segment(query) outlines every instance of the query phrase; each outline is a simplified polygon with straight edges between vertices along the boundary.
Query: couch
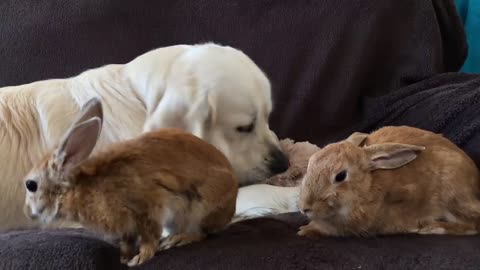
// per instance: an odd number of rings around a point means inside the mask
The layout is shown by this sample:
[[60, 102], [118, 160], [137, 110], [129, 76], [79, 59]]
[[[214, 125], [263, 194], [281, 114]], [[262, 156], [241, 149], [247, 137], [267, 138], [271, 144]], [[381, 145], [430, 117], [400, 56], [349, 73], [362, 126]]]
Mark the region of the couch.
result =
[[[43, 79], [73, 76], [86, 69], [112, 63], [124, 63], [153, 48], [175, 44], [213, 41], [241, 49], [263, 69], [271, 80], [273, 88], [274, 109], [270, 125], [279, 137], [314, 143], [320, 146], [344, 138], [353, 131], [369, 132], [385, 125], [411, 125], [444, 134], [467, 152], [480, 166], [480, 76], [458, 72], [465, 60], [468, 49], [462, 25], [452, 0], [195, 0], [43, 0], [2, 0], [0, 4], [0, 86], [21, 84]], [[224, 231], [202, 242], [162, 252], [138, 269], [469, 269], [478, 269], [480, 262], [480, 237], [398, 235], [367, 238], [328, 238], [313, 240], [296, 236], [297, 228], [307, 222], [298, 212], [253, 219], [233, 224]], [[82, 229], [10, 231], [0, 234], [0, 269], [127, 269], [119, 261], [119, 250], [114, 244]]]

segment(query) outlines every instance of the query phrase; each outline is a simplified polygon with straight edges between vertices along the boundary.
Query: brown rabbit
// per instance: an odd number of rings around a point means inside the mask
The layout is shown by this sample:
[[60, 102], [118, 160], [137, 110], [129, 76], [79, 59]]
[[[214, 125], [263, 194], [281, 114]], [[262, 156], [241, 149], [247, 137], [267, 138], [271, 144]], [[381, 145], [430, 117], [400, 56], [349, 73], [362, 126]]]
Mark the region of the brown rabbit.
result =
[[[145, 134], [135, 139], [114, 144], [94, 156], [89, 157], [100, 134], [102, 114], [101, 104], [98, 99], [93, 99], [84, 106], [82, 115], [67, 133], [64, 139], [55, 151], [31, 171], [25, 179], [26, 195], [25, 213], [30, 217], [48, 223], [55, 221], [71, 221], [109, 236], [120, 237], [121, 260], [131, 266], [141, 264], [153, 257], [156, 251], [201, 240], [208, 234], [224, 228], [230, 221], [234, 214], [238, 185], [231, 166], [224, 155], [213, 146], [195, 136], [176, 129], [165, 129]], [[161, 233], [167, 230], [171, 234], [160, 243]], [[136, 256], [135, 243], [139, 240], [139, 251]]]
[[302, 183], [299, 201], [299, 209], [312, 220], [308, 225], [300, 227], [299, 235], [314, 236], [323, 235], [340, 236], [351, 235], [366, 236], [378, 234], [412, 233], [429, 234], [459, 234], [468, 235], [477, 233], [476, 225], [480, 218], [479, 183], [479, 172], [473, 161], [459, 148], [441, 135], [411, 127], [402, 126], [398, 127], [385, 127], [369, 135], [361, 133], [354, 133], [345, 141], [331, 144], [320, 150], [310, 158], [306, 175]]

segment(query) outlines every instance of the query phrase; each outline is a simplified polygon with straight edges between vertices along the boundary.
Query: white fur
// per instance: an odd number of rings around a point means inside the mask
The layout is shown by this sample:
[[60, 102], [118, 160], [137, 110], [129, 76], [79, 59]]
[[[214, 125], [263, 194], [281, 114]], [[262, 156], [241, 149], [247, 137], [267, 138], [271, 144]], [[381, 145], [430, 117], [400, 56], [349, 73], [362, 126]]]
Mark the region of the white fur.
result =
[[235, 222], [245, 219], [276, 214], [300, 211], [297, 204], [300, 187], [282, 187], [263, 184], [257, 184], [255, 185], [247, 186], [240, 189], [237, 197], [236, 214], [233, 220]]
[[[2, 163], [0, 173], [0, 230], [37, 226], [27, 221], [22, 212], [25, 197], [24, 178], [28, 171], [55, 147], [76, 117], [81, 106], [95, 95], [102, 100], [104, 113], [103, 129], [95, 151], [113, 142], [132, 138], [145, 131], [165, 127], [179, 127], [189, 131], [213, 144], [225, 154], [232, 164], [241, 183], [256, 182], [268, 177], [270, 173], [265, 162], [271, 150], [278, 147], [278, 140], [268, 126], [268, 117], [272, 109], [270, 83], [261, 70], [244, 53], [232, 48], [211, 44], [195, 45], [182, 45], [160, 48], [146, 53], [126, 64], [113, 64], [86, 71], [75, 77], [67, 79], [53, 79], [17, 86], [0, 88], [0, 159]], [[249, 124], [256, 119], [254, 132], [249, 134], [239, 133], [235, 128]], [[254, 202], [256, 197], [248, 197]], [[240, 210], [245, 207], [240, 203]]]

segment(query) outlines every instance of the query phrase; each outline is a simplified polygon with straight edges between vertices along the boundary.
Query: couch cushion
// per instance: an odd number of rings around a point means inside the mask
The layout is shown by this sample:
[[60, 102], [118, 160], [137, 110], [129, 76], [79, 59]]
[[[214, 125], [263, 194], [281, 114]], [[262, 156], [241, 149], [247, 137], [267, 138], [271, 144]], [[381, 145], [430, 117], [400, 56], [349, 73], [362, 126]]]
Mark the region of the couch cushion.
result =
[[[264, 270], [293, 269], [470, 269], [477, 269], [480, 264], [480, 237], [426, 236], [404, 235], [364, 239], [358, 238], [326, 238], [318, 240], [311, 240], [296, 235], [298, 227], [307, 222], [300, 214], [286, 214], [277, 217], [253, 219], [234, 224], [225, 231], [201, 242], [161, 252], [153, 259], [137, 269], [260, 269]], [[58, 230], [41, 232], [37, 231], [16, 232], [0, 235], [0, 269], [43, 269], [47, 270], [68, 269], [127, 269], [119, 263], [119, 252], [117, 248], [82, 230]]]

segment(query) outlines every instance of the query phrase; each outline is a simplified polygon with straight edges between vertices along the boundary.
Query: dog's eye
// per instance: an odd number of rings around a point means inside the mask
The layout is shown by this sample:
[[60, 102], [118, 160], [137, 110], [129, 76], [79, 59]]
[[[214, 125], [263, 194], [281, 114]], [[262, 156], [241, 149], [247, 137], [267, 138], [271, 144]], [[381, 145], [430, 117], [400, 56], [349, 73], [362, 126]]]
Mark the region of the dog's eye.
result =
[[243, 133], [251, 133], [254, 129], [255, 126], [254, 123], [251, 123], [251, 124], [244, 126], [240, 126], [236, 128], [237, 131]]
[[27, 180], [25, 183], [25, 185], [28, 191], [32, 192], [33, 193], [37, 191], [38, 187], [37, 183], [35, 181], [31, 180]]
[[342, 170], [342, 171], [338, 173], [335, 177], [335, 182], [339, 183], [344, 181], [345, 180], [347, 175], [347, 171], [346, 170]]

